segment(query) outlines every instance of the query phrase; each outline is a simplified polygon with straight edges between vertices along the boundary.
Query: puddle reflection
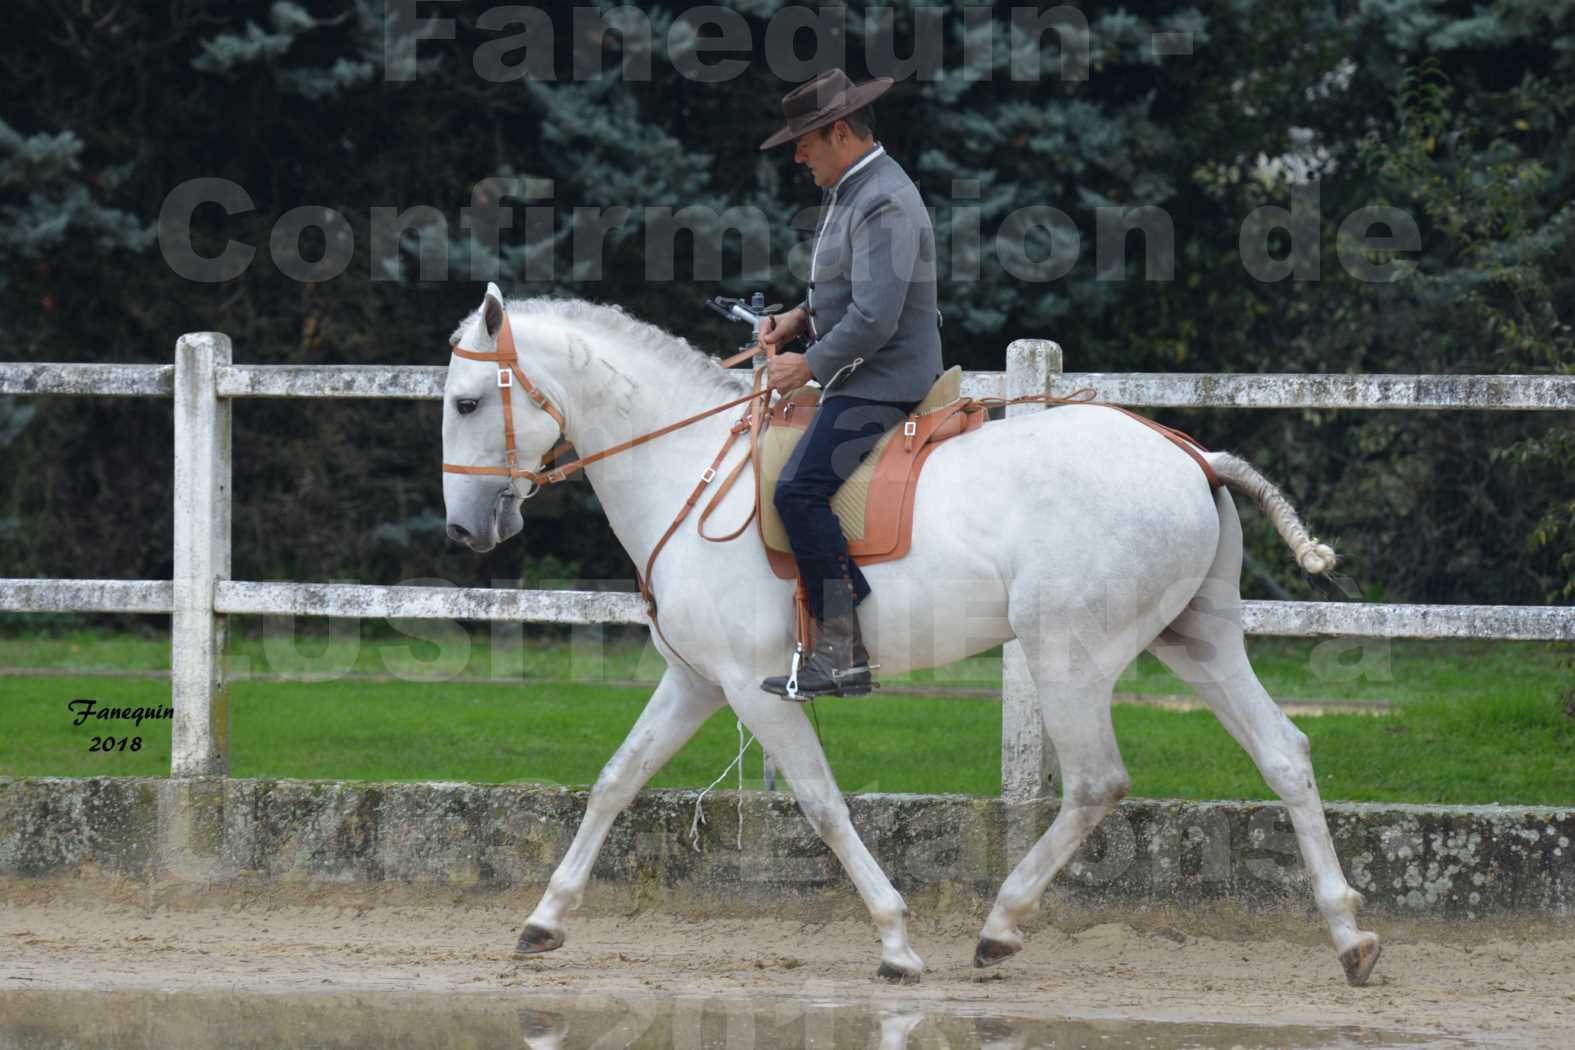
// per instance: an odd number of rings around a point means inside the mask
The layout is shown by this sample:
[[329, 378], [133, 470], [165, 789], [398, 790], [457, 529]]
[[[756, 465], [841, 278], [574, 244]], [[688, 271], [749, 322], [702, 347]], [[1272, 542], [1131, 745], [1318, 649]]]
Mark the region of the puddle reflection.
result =
[[827, 999], [621, 995], [400, 994], [383, 992], [252, 996], [199, 993], [78, 993], [26, 991], [0, 994], [0, 1050], [98, 1050], [249, 1050], [253, 1048], [308, 1047], [329, 1050], [401, 1050], [407, 1048], [525, 1047], [534, 1050], [770, 1050], [811, 1047], [821, 1050], [1027, 1050], [1033, 1048], [1120, 1050], [1293, 1050], [1458, 1046], [1454, 1041], [1429, 1042], [1366, 1029], [1032, 1018], [953, 1004], [908, 1001], [840, 1003]]

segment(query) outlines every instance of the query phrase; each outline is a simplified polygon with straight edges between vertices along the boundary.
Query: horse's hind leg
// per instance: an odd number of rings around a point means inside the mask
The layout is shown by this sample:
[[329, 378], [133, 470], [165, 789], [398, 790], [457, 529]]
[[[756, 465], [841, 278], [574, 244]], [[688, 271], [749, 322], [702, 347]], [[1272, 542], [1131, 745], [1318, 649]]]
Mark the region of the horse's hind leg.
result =
[[669, 667], [622, 745], [607, 763], [592, 788], [585, 815], [568, 850], [552, 876], [546, 892], [528, 921], [515, 950], [521, 954], [535, 954], [556, 949], [564, 943], [564, 916], [579, 906], [593, 865], [612, 823], [650, 778], [691, 738], [706, 719], [726, 703], [721, 689], [683, 669]]
[[983, 927], [974, 960], [976, 966], [992, 966], [1022, 949], [1021, 922], [1039, 909], [1042, 896], [1055, 874], [1072, 858], [1083, 841], [1132, 786], [1120, 755], [1111, 720], [1110, 707], [1115, 678], [1108, 675], [1067, 680], [1064, 672], [1054, 672], [1046, 665], [1041, 640], [1024, 633], [1018, 634], [1038, 688], [1042, 715], [1059, 761], [1062, 781], [1062, 804], [1052, 824], [1005, 880]]
[[1239, 587], [1240, 555], [1240, 526], [1228, 497], [1224, 497], [1220, 546], [1210, 574], [1188, 607], [1173, 621], [1149, 649], [1205, 698], [1228, 732], [1248, 751], [1270, 787], [1281, 797], [1291, 817], [1304, 861], [1312, 879], [1316, 903], [1327, 923], [1349, 983], [1365, 985], [1379, 956], [1379, 937], [1356, 926], [1355, 912], [1362, 899], [1345, 880], [1326, 822], [1311, 763], [1309, 739], [1286, 717], [1262, 686], [1248, 662], [1242, 630]]
[[1267, 782], [1285, 804], [1294, 825], [1304, 862], [1312, 878], [1316, 902], [1328, 925], [1350, 984], [1365, 985], [1380, 952], [1377, 935], [1358, 929], [1354, 914], [1362, 898], [1346, 882], [1333, 846], [1311, 764], [1309, 739], [1287, 718], [1262, 687], [1247, 660], [1239, 626], [1223, 626], [1217, 614], [1187, 610], [1157, 640], [1151, 650], [1205, 698], [1229, 733], [1248, 751]]
[[878, 976], [893, 982], [916, 982], [923, 970], [923, 961], [911, 947], [906, 928], [907, 906], [854, 829], [847, 806], [818, 740], [801, 705], [786, 703], [758, 689], [758, 674], [729, 688], [729, 698], [736, 713], [777, 763], [810, 825], [836, 855], [856, 887], [877, 928], [882, 947]]

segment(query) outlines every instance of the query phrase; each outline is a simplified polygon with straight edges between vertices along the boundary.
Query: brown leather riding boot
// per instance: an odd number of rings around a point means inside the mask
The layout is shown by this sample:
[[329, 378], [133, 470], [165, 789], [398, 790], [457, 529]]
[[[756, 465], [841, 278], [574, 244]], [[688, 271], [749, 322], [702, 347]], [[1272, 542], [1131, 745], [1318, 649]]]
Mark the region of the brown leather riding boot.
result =
[[868, 652], [864, 644], [856, 611], [850, 601], [819, 624], [814, 649], [787, 675], [769, 677], [762, 682], [762, 689], [793, 701], [802, 702], [824, 695], [849, 696], [865, 695], [877, 687], [872, 678]]

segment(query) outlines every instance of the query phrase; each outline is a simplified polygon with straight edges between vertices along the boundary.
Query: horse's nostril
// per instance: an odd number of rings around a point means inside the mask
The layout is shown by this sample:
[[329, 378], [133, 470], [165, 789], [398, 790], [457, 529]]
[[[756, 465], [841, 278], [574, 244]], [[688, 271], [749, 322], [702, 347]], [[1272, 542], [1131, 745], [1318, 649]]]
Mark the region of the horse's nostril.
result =
[[457, 542], [464, 542], [469, 539], [471, 534], [462, 525], [450, 523], [447, 527], [447, 534], [450, 539]]

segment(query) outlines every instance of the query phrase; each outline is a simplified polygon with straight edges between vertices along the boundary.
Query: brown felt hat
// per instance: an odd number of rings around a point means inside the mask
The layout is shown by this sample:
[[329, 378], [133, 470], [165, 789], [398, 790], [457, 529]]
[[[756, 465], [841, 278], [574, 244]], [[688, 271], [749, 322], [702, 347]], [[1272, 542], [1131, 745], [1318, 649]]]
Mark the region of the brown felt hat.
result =
[[759, 148], [765, 150], [795, 140], [807, 132], [829, 125], [872, 102], [893, 85], [893, 78], [881, 77], [855, 86], [841, 69], [832, 69], [821, 73], [783, 96], [782, 105], [787, 124], [763, 142]]

